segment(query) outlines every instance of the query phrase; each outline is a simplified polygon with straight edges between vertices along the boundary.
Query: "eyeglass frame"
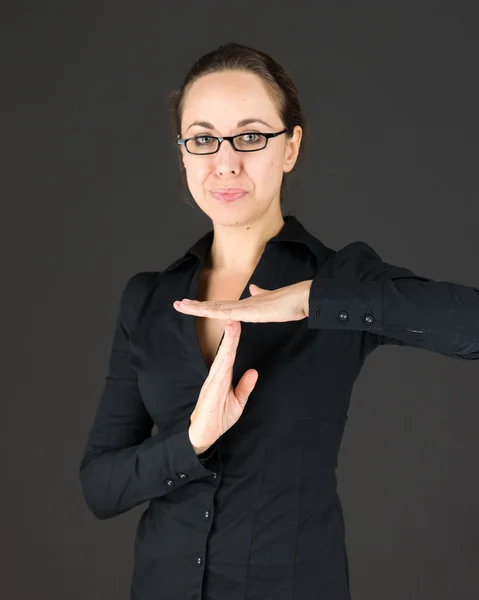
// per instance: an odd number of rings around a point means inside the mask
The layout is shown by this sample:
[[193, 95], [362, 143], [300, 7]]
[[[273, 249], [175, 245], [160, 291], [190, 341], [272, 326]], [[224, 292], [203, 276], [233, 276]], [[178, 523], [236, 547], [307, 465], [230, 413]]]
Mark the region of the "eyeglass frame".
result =
[[[221, 143], [225, 140], [229, 141], [233, 149], [238, 152], [254, 152], [262, 150], [267, 147], [269, 139], [273, 138], [287, 132], [287, 127], [281, 131], [273, 133], [251, 132], [246, 131], [242, 133], [231, 136], [198, 135], [187, 138], [180, 138], [176, 140], [176, 143], [184, 146], [187, 152], [193, 155], [209, 155], [217, 153], [220, 149]], [[249, 134], [255, 134], [264, 136], [266, 139], [266, 143], [263, 148], [248, 150], [243, 150], [236, 148], [233, 140], [236, 138]], [[191, 140], [199, 137], [209, 137], [218, 140], [218, 148], [213, 152], [199, 153], [191, 152], [187, 147], [186, 143]]]

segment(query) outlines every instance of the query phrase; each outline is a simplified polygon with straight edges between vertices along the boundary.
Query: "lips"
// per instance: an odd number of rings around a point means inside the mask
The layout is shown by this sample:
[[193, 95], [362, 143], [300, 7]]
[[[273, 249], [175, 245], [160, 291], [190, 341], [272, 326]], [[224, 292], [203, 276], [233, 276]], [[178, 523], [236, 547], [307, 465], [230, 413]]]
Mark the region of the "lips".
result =
[[238, 199], [245, 195], [248, 191], [238, 188], [219, 188], [209, 191], [215, 199], [222, 201], [233, 201]]
[[215, 188], [211, 190], [211, 192], [216, 193], [231, 193], [229, 194], [243, 193], [247, 191], [241, 188]]

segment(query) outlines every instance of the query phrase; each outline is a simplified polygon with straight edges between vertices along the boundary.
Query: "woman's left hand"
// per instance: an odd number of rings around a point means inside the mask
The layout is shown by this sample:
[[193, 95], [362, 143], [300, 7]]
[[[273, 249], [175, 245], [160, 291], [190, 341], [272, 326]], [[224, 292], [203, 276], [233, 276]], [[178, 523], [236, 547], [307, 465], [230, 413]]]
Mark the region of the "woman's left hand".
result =
[[283, 322], [300, 320], [309, 316], [309, 297], [312, 280], [305, 280], [294, 284], [274, 290], [267, 290], [250, 283], [249, 289], [252, 296], [238, 301], [200, 301], [184, 299], [183, 301], [175, 301], [173, 305], [176, 310], [188, 314], [204, 317], [247, 322]]

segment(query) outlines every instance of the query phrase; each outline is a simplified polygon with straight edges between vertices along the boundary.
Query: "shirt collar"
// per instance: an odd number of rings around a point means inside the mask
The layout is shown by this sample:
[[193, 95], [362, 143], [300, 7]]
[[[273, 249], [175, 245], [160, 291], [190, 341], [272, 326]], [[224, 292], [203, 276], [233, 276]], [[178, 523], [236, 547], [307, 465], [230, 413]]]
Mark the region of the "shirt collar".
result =
[[[301, 243], [307, 246], [315, 256], [319, 264], [322, 264], [331, 250], [327, 247], [318, 239], [308, 232], [299, 220], [293, 215], [283, 215], [284, 225], [277, 235], [269, 239], [267, 243], [290, 242], [294, 242]], [[181, 257], [163, 271], [163, 273], [178, 267], [188, 258], [195, 256], [203, 263], [212, 244], [214, 235], [214, 231], [210, 230], [193, 244]]]

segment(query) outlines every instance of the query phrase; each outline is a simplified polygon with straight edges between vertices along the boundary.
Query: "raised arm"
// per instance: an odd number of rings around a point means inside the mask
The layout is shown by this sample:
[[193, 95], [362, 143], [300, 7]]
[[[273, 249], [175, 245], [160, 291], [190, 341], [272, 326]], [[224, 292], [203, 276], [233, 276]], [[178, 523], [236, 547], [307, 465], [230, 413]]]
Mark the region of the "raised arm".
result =
[[312, 281], [310, 290], [308, 328], [361, 330], [367, 333], [365, 337], [367, 352], [382, 344], [392, 344], [426, 349], [456, 359], [479, 359], [479, 288], [443, 281], [436, 281], [415, 274], [409, 269], [383, 262], [377, 252], [364, 242], [355, 241], [336, 253], [327, 272], [319, 271]]

